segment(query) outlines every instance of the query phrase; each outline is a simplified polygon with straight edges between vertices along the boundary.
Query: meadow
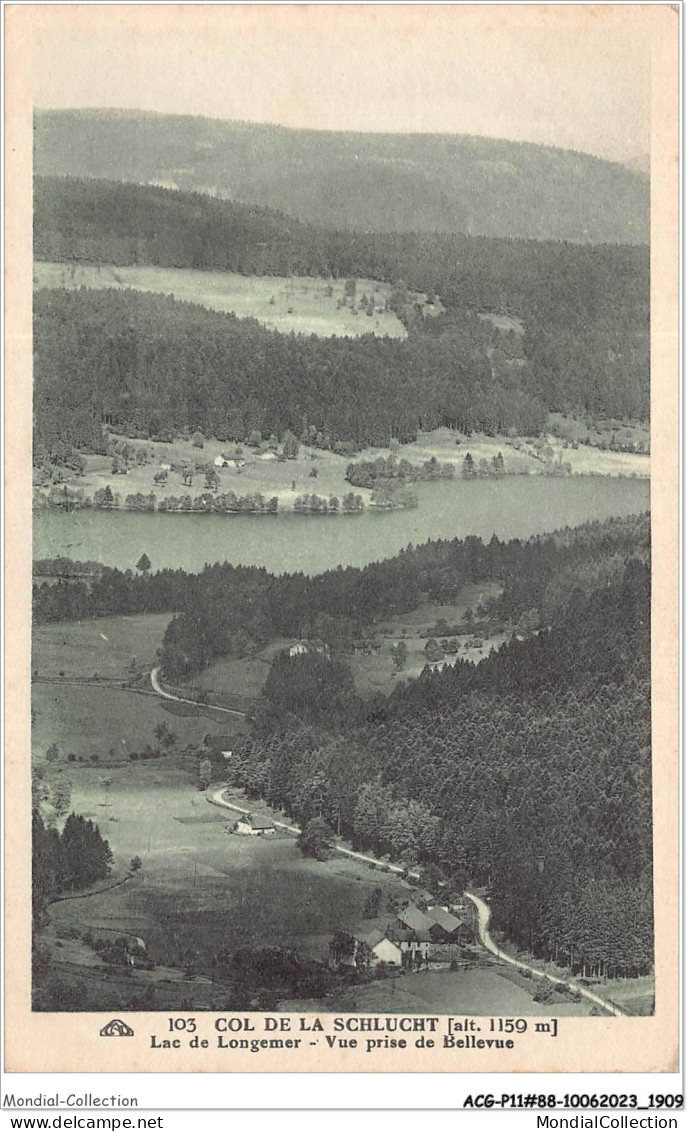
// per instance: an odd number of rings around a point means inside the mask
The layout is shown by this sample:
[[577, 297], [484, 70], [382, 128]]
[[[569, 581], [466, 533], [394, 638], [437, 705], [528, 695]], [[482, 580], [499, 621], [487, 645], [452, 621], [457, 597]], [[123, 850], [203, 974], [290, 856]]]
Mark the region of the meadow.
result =
[[105, 790], [96, 774], [79, 767], [74, 776], [72, 801], [75, 810], [98, 822], [114, 853], [116, 876], [126, 873], [129, 860], [136, 854], [143, 860], [140, 872], [125, 884], [104, 893], [54, 904], [50, 914], [55, 925], [134, 934], [144, 939], [149, 953], [159, 962], [177, 966], [190, 948], [197, 954], [197, 971], [211, 974], [214, 955], [224, 948], [283, 946], [321, 960], [327, 957], [330, 939], [337, 927], [352, 928], [362, 917], [364, 899], [376, 886], [407, 898], [408, 886], [397, 876], [374, 871], [356, 861], [337, 858], [321, 863], [303, 858], [289, 833], [266, 839], [227, 835], [237, 817], [210, 804], [182, 769], [157, 763], [115, 768], [111, 774], [112, 784]]
[[[155, 727], [164, 722], [178, 738], [174, 750], [183, 750], [188, 744], [199, 745], [207, 733], [219, 730], [237, 732], [245, 729], [243, 722], [228, 715], [217, 716], [219, 723], [208, 717], [172, 714], [163, 702], [152, 694], [142, 694], [99, 682], [71, 683], [69, 679], [93, 681], [95, 675], [104, 680], [125, 680], [151, 669], [171, 614], [149, 614], [34, 626], [32, 637], [32, 669], [35, 681], [32, 686], [32, 753], [37, 762], [42, 762], [49, 746], [57, 743], [63, 764], [70, 755], [107, 766], [141, 752], [146, 745], [156, 746]], [[141, 689], [152, 692], [152, 688], [142, 680]], [[69, 775], [75, 767], [69, 763]]]
[[[327, 451], [301, 447], [296, 459], [285, 461], [259, 459], [255, 451], [243, 445], [242, 455], [246, 462], [242, 468], [218, 467], [219, 483], [218, 492], [222, 494], [232, 491], [238, 496], [261, 494], [267, 499], [277, 496], [280, 510], [292, 510], [296, 495], [315, 494], [328, 498], [333, 494], [339, 498], [353, 490], [345, 478], [346, 468], [352, 459]], [[144, 447], [153, 457], [150, 462], [140, 465], [131, 463], [125, 475], [112, 473], [112, 458], [87, 454], [84, 474], [70, 480], [73, 486], [79, 487], [90, 497], [98, 489], [109, 486], [113, 493], [119, 494], [122, 506], [127, 495], [153, 492], [158, 500], [171, 496], [198, 495], [206, 490], [204, 474], [196, 471], [192, 486], [185, 485], [180, 471], [169, 471], [165, 484], [155, 484], [154, 477], [161, 465], [176, 465], [186, 461], [194, 464], [214, 465], [215, 457], [234, 450], [235, 444], [206, 439], [202, 449], [195, 448], [190, 440], [179, 438], [170, 444], [150, 441], [127, 441], [133, 448]], [[368, 500], [372, 492], [363, 488], [355, 488], [355, 493]]]
[[364, 1013], [394, 1013], [407, 1014], [430, 1012], [483, 1016], [537, 1016], [541, 1015], [561, 1017], [588, 1016], [590, 1012], [589, 1003], [537, 1003], [532, 1000], [532, 991], [519, 986], [499, 974], [495, 968], [474, 967], [456, 971], [429, 971], [373, 982], [367, 985], [354, 987], [342, 997], [339, 1008]]
[[[475, 610], [481, 599], [497, 596], [503, 588], [497, 584], [486, 582], [466, 586], [455, 603], [450, 605], [434, 605], [425, 603], [410, 612], [386, 620], [376, 625], [374, 634], [381, 643], [380, 652], [348, 655], [344, 658], [351, 668], [356, 688], [360, 694], [367, 695], [377, 692], [389, 694], [400, 680], [417, 678], [428, 662], [424, 651], [428, 637], [420, 634], [433, 629], [437, 621], [443, 618], [449, 625], [462, 623], [467, 609]], [[510, 635], [505, 632], [489, 634], [467, 632], [455, 639], [459, 646], [458, 653], [447, 653], [442, 662], [450, 665], [461, 659], [477, 663], [488, 654], [492, 647], [498, 648]], [[401, 639], [406, 643], [406, 661], [401, 671], [396, 670], [392, 652]], [[441, 632], [434, 634], [440, 640]]]
[[42, 677], [71, 676], [91, 678], [95, 672], [106, 679], [129, 678], [134, 667], [138, 670], [149, 670], [155, 663], [155, 655], [172, 614], [165, 613], [134, 616], [123, 616], [47, 625], [34, 625], [32, 635], [32, 669]]
[[[228, 833], [236, 818], [228, 811], [211, 806], [180, 769], [138, 764], [113, 770], [111, 785], [105, 791], [96, 774], [77, 766], [73, 797], [75, 808], [98, 823], [110, 843], [115, 856], [114, 880], [122, 878], [133, 855], [141, 857], [142, 869], [125, 883], [102, 893], [52, 904], [45, 937], [61, 977], [78, 981], [89, 995], [99, 984], [109, 1003], [131, 1001], [132, 986], [154, 995], [156, 1005], [192, 1000], [194, 1008], [217, 1008], [217, 992], [222, 993], [214, 964], [215, 954], [224, 949], [284, 947], [321, 961], [326, 960], [332, 935], [338, 929], [350, 931], [364, 916], [364, 901], [375, 888], [403, 903], [412, 891], [403, 879], [336, 856], [322, 863], [302, 858], [293, 837], [286, 833], [267, 839], [242, 837]], [[585, 1003], [536, 1004], [527, 986], [518, 986], [491, 967], [472, 967], [458, 971], [437, 970], [376, 981], [341, 992], [336, 998], [309, 1002], [282, 1002], [279, 1008], [396, 1013], [435, 1012], [461, 1014], [582, 1016], [590, 1011]], [[54, 941], [73, 928], [102, 937], [130, 934], [141, 938], [157, 966], [153, 972], [137, 971], [127, 984], [120, 972], [101, 967], [91, 951], [78, 941]], [[195, 979], [183, 983], [181, 969], [191, 956]], [[237, 804], [247, 803], [237, 794]]]
[[[34, 289], [61, 288], [130, 289], [173, 296], [176, 300], [197, 304], [217, 312], [232, 313], [241, 318], [254, 318], [266, 327], [284, 333], [313, 334], [320, 337], [357, 337], [367, 334], [398, 338], [407, 337], [405, 328], [393, 312], [385, 309], [386, 301], [393, 291], [390, 285], [367, 279], [358, 279], [355, 305], [344, 305], [344, 281], [303, 276], [277, 277], [157, 267], [96, 265], [38, 262], [34, 264]], [[375, 310], [370, 316], [359, 306], [363, 296], [374, 298]]]
[[[32, 690], [32, 749], [34, 758], [41, 762], [48, 747], [56, 743], [65, 763], [70, 755], [99, 763], [101, 767], [128, 759], [132, 753], [140, 753], [146, 745], [156, 746], [154, 729], [164, 722], [177, 737], [176, 749], [184, 749], [188, 744], [200, 745], [205, 734], [215, 732], [238, 732], [244, 729], [243, 721], [226, 714], [219, 726], [206, 717], [178, 716], [164, 709], [162, 702], [153, 695], [143, 695], [102, 685], [59, 683], [34, 683]], [[72, 774], [71, 762], [65, 772]]]

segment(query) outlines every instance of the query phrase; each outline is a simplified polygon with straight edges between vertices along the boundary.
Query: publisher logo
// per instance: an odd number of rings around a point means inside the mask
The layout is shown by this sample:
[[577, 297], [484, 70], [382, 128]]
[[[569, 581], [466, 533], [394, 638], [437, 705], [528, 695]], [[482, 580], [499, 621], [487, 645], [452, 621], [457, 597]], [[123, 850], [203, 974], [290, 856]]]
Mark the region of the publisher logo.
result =
[[100, 1036], [134, 1036], [134, 1029], [121, 1020], [117, 1019], [113, 1019], [100, 1030]]

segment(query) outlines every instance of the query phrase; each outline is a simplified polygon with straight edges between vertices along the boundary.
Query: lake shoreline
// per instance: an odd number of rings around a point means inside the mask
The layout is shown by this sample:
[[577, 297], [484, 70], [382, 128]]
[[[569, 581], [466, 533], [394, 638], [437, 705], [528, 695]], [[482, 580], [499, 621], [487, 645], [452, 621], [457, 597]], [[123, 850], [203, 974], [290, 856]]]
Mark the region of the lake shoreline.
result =
[[[292, 515], [323, 518], [358, 517], [365, 512], [382, 513], [416, 509], [416, 505], [392, 504], [382, 504], [371, 502], [364, 502], [362, 507], [353, 510], [279, 507], [273, 510], [261, 510], [239, 509], [227, 511], [201, 507], [181, 508], [173, 510], [157, 506], [144, 508], [121, 505], [95, 507], [91, 501], [80, 504], [50, 502], [47, 497], [43, 496], [39, 499], [34, 499], [32, 510], [34, 514], [48, 510], [69, 513], [80, 511], [104, 513], [154, 514], [172, 517], [195, 516], [237, 518], [242, 517], [259, 518], [263, 517], [282, 518]], [[500, 478], [524, 477], [574, 480], [581, 479], [622, 480], [632, 480], [650, 483], [651, 474], [618, 474], [599, 472], [590, 472], [569, 476], [548, 475], [544, 472], [534, 473], [509, 473]], [[409, 480], [403, 484], [415, 488], [420, 481]]]
[[[200, 572], [206, 564], [220, 561], [262, 567], [275, 574], [291, 572], [313, 575], [341, 567], [361, 567], [375, 561], [391, 558], [411, 544], [473, 535], [487, 541], [495, 534], [502, 540], [522, 539], [587, 522], [647, 511], [650, 505], [649, 480], [640, 478], [552, 477], [538, 475], [419, 483], [417, 487], [420, 503], [418, 508], [356, 512], [357, 523], [329, 522], [324, 528], [316, 524], [300, 525], [314, 516], [285, 510], [278, 514], [280, 524], [256, 522], [262, 513], [201, 514], [124, 511], [40, 509], [33, 514], [33, 556], [35, 560], [63, 557], [73, 560], [95, 561], [124, 570], [133, 568], [145, 551], [155, 567]], [[202, 524], [194, 538], [192, 524]]]

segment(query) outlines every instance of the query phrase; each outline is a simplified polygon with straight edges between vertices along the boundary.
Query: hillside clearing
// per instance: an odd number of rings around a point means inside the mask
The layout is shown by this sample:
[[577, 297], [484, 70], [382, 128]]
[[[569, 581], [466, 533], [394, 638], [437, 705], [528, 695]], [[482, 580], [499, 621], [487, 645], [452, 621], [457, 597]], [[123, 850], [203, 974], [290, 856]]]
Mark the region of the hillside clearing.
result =
[[46, 625], [34, 625], [32, 633], [32, 671], [42, 677], [54, 677], [58, 676], [92, 678], [96, 671], [100, 677], [110, 679], [132, 677], [132, 666], [139, 670], [147, 670], [153, 666], [156, 653], [172, 614], [171, 613], [111, 617]]
[[[74, 264], [37, 261], [34, 265], [34, 288], [97, 289], [135, 290], [172, 296], [178, 301], [193, 303], [217, 312], [234, 314], [240, 318], [254, 318], [266, 327], [284, 333], [311, 334], [321, 337], [359, 337], [367, 334], [404, 339], [408, 335], [403, 325], [392, 311], [384, 309], [393, 288], [387, 284], [367, 279], [358, 279], [355, 304], [344, 304], [344, 281], [302, 276], [278, 277], [157, 267]], [[363, 295], [374, 299], [374, 314], [368, 315], [359, 305]]]
[[[142, 937], [155, 961], [178, 966], [189, 946], [198, 953], [198, 970], [212, 974], [212, 958], [225, 947], [292, 947], [313, 958], [327, 959], [330, 938], [337, 928], [349, 928], [361, 919], [365, 898], [377, 886], [401, 896], [408, 891], [402, 879], [338, 857], [320, 864], [302, 857], [291, 835], [250, 839], [226, 834], [233, 823], [232, 814], [209, 806], [205, 798], [182, 771], [159, 764], [115, 768], [108, 794], [109, 810], [102, 807], [104, 792], [97, 775], [77, 767], [72, 798], [76, 811], [99, 822], [113, 850], [117, 871], [124, 870], [133, 854], [141, 856], [143, 867], [133, 880], [101, 895], [54, 904], [50, 915], [61, 924], [131, 933]], [[118, 821], [109, 824], [102, 814], [115, 811]], [[204, 821], [208, 813], [220, 819]]]
[[[146, 745], [156, 746], [155, 727], [164, 722], [177, 737], [176, 749], [182, 749], [189, 744], [200, 745], [205, 735], [221, 728], [207, 717], [181, 716], [173, 715], [164, 709], [161, 702], [152, 695], [140, 695], [101, 685], [38, 684], [32, 687], [32, 705], [35, 715], [32, 731], [32, 748], [35, 758], [42, 762], [46, 751], [54, 742], [58, 745], [66, 772], [71, 776], [74, 764], [65, 764], [69, 754], [89, 760], [95, 758], [101, 767], [107, 768], [109, 763], [128, 759], [132, 753], [140, 753]], [[222, 722], [222, 731], [236, 733], [246, 730], [243, 720], [226, 715]], [[159, 767], [165, 766], [166, 756], [154, 762]]]

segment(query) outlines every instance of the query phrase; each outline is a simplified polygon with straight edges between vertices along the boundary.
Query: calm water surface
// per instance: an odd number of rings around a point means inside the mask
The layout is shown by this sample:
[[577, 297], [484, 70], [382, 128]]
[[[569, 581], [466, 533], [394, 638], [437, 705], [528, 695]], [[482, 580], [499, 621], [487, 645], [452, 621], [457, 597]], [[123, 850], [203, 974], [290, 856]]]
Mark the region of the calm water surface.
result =
[[476, 535], [488, 540], [495, 533], [500, 539], [522, 538], [587, 521], [640, 512], [649, 508], [649, 480], [636, 479], [585, 478], [565, 479], [514, 476], [496, 481], [458, 481], [417, 485], [421, 505], [415, 510], [326, 517], [292, 515], [262, 516], [178, 515], [46, 510], [34, 513], [33, 558], [65, 556], [78, 560], [96, 560], [122, 569], [133, 568], [143, 551], [147, 553], [154, 569], [169, 567], [195, 572], [216, 561], [263, 566], [273, 573], [301, 571], [312, 574], [340, 566], [362, 566], [372, 561], [394, 556], [400, 549], [432, 539]]

